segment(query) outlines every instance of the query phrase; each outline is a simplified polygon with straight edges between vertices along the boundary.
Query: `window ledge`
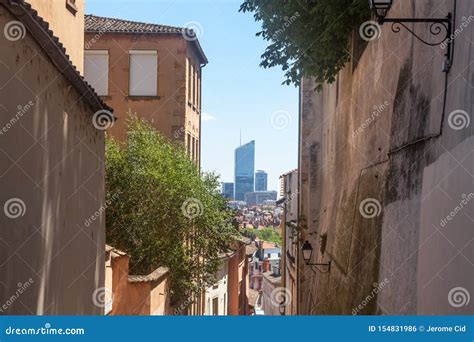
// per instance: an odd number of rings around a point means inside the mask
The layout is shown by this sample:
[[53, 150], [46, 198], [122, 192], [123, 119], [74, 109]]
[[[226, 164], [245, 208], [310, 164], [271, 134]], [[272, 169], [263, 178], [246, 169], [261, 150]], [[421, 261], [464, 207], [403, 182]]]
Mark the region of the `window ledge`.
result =
[[132, 100], [157, 100], [161, 99], [161, 96], [155, 95], [157, 96], [150, 96], [142, 95], [144, 96], [136, 95], [129, 95], [128, 94], [127, 99]]

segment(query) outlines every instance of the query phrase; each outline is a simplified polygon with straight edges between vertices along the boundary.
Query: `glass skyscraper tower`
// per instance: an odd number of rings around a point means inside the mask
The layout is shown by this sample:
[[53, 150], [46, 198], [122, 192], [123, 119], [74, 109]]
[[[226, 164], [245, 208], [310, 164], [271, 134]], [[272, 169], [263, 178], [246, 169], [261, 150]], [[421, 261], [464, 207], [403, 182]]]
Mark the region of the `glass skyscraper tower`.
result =
[[239, 147], [235, 151], [235, 200], [240, 201], [245, 201], [245, 193], [252, 192], [254, 191], [254, 183], [255, 161], [255, 140], [250, 141], [250, 142]]
[[267, 191], [267, 180], [268, 176], [266, 172], [262, 170], [257, 170], [256, 174], [255, 175], [255, 191]]

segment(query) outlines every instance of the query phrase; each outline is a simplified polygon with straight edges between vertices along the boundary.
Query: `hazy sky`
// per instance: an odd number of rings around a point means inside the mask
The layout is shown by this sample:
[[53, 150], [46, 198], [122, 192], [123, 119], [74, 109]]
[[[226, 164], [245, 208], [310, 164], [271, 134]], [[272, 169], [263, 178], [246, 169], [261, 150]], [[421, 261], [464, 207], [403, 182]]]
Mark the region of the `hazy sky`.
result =
[[280, 174], [297, 167], [297, 152], [298, 90], [293, 86], [282, 86], [283, 72], [279, 69], [264, 69], [259, 67], [260, 57], [267, 43], [261, 38], [254, 35], [260, 28], [260, 24], [255, 22], [251, 14], [238, 12], [241, 1], [227, 0], [86, 0], [86, 13], [138, 21], [177, 26], [189, 26], [194, 28], [209, 62], [202, 70], [202, 169], [213, 170], [221, 174], [223, 181], [233, 181], [234, 173], [234, 150], [239, 144], [239, 130], [242, 129], [242, 144], [252, 140], [256, 141], [256, 169], [268, 171], [268, 190], [278, 190], [278, 178]]

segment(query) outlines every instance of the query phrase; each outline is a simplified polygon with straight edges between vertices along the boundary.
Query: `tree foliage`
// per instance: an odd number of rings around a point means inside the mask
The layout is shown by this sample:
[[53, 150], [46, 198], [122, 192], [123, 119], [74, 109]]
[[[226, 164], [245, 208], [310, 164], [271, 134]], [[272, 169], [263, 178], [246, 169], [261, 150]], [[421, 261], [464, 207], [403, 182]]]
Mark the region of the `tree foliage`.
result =
[[210, 173], [201, 175], [195, 164], [189, 159], [183, 149], [172, 144], [145, 122], [132, 116], [128, 121], [128, 143], [122, 145], [108, 136], [106, 143], [106, 163], [107, 211], [106, 219], [107, 243], [126, 252], [130, 257], [130, 270], [135, 274], [147, 274], [160, 266], [169, 267], [171, 282], [171, 296], [173, 304], [181, 303], [212, 281], [220, 262], [218, 256], [231, 242], [236, 232], [232, 224], [232, 214], [218, 190], [218, 177]]
[[280, 66], [285, 73], [286, 80], [282, 83], [298, 85], [302, 76], [314, 77], [319, 87], [325, 82], [333, 82], [337, 74], [343, 67], [350, 57], [348, 45], [352, 31], [360, 26], [369, 16], [369, 9], [367, 0], [289, 0], [285, 1], [265, 0], [245, 0], [239, 10], [243, 12], [253, 12], [255, 20], [262, 22], [262, 30], [256, 34], [270, 42], [262, 56], [261, 66], [266, 68]]

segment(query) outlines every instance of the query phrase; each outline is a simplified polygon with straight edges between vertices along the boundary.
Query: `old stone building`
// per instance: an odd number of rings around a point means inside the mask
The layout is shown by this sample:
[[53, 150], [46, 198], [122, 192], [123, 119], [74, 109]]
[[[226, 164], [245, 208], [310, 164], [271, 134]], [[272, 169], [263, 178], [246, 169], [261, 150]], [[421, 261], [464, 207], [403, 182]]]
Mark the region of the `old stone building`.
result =
[[78, 71], [82, 65], [82, 43], [83, 1], [76, 0], [72, 9], [69, 1], [31, 1], [31, 5], [21, 0], [1, 1], [0, 6], [0, 130], [0, 248], [0, 314], [81, 315], [102, 314], [103, 308], [94, 303], [93, 294], [104, 285], [104, 265], [105, 221], [99, 214], [104, 205], [104, 131], [96, 128], [95, 113], [112, 110], [104, 104], [89, 85], [84, 82]]
[[[451, 68], [446, 72], [445, 56], [447, 45], [427, 46], [402, 27], [399, 33], [392, 32], [390, 24], [376, 25], [377, 34], [366, 43], [356, 31], [352, 40], [352, 58], [333, 83], [325, 85], [320, 93], [314, 91], [315, 83], [310, 79], [304, 79], [300, 88], [300, 214], [308, 224], [299, 241], [309, 240], [314, 250], [311, 262], [331, 263], [329, 273], [323, 273], [305, 264], [300, 256], [298, 264], [298, 314], [470, 314], [474, 312], [474, 302], [468, 300], [474, 293], [473, 260], [474, 176], [473, 97], [473, 69], [474, 3], [468, 0], [448, 1], [412, 1], [395, 1], [387, 17], [398, 18], [431, 17], [444, 18], [451, 12], [453, 20]], [[429, 25], [420, 23], [408, 26], [426, 41], [440, 39], [430, 34]]]
[[196, 33], [188, 29], [155, 24], [151, 24], [118, 19], [86, 15], [85, 20], [85, 78], [96, 90], [106, 103], [114, 108], [114, 113], [118, 120], [107, 130], [117, 139], [124, 141], [126, 137], [125, 126], [128, 113], [135, 114], [151, 123], [160, 133], [172, 140], [183, 143], [190, 158], [200, 165], [201, 127], [201, 69], [208, 61], [199, 43]]

